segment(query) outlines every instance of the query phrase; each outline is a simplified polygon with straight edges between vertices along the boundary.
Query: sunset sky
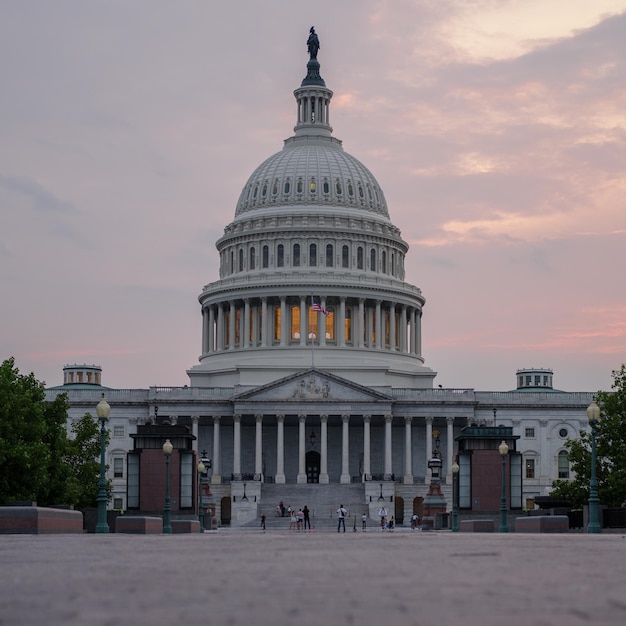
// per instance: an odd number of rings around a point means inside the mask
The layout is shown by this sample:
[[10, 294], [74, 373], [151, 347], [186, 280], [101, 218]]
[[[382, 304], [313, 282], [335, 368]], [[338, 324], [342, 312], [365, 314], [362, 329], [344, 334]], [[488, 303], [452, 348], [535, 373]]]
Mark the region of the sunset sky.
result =
[[515, 389], [517, 368], [552, 367], [555, 387], [568, 391], [610, 390], [612, 372], [626, 360], [626, 0], [316, 0], [106, 0], [2, 0], [0, 16], [0, 360], [13, 355], [21, 372], [32, 372], [49, 386], [61, 384], [65, 363], [94, 363], [102, 366], [104, 385], [121, 388], [188, 384], [186, 370], [197, 363], [201, 344], [201, 314], [197, 297], [204, 285], [218, 278], [216, 241], [232, 218], [240, 191], [257, 164], [280, 149], [296, 122], [295, 90], [306, 73], [308, 30], [314, 24], [321, 42], [321, 73], [333, 93], [331, 123], [344, 148], [370, 168], [385, 192], [391, 218], [411, 246], [406, 261], [406, 281], [421, 288], [427, 301], [422, 321], [425, 364], [438, 372], [434, 385], [492, 391]]

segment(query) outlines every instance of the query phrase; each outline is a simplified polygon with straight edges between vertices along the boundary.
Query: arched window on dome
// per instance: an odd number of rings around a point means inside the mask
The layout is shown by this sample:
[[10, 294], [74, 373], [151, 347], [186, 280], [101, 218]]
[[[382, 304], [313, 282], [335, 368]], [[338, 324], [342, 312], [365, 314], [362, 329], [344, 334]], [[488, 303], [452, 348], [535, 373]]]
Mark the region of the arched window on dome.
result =
[[300, 244], [296, 243], [294, 245], [293, 243], [292, 256], [292, 263], [293, 267], [299, 267], [300, 265]]
[[359, 246], [357, 249], [357, 269], [362, 270], [364, 269], [364, 254], [363, 247]]
[[347, 186], [349, 196], [352, 197], [354, 196], [354, 189], [351, 181], [348, 181], [348, 188]]
[[328, 195], [330, 191], [330, 185], [327, 179], [324, 179], [322, 186], [322, 190], [324, 194], [324, 195]]
[[298, 179], [296, 186], [296, 192], [299, 196], [300, 195], [303, 193], [304, 189], [304, 184], [302, 180], [303, 179]]
[[368, 183], [367, 188], [367, 190], [368, 198], [370, 202], [371, 203], [373, 199], [372, 192], [370, 185]]
[[256, 200], [258, 193], [258, 184], [256, 184], [254, 188], [253, 197], [254, 200]]
[[315, 179], [311, 179], [310, 183], [309, 184], [309, 190], [311, 194], [316, 194], [317, 190], [317, 185]]
[[255, 270], [256, 268], [256, 253], [255, 248], [253, 245], [250, 249], [250, 261], [249, 266], [250, 264], [250, 270]]
[[317, 246], [315, 243], [311, 243], [309, 247], [309, 266], [312, 267], [316, 267], [317, 265]]
[[284, 184], [284, 192], [285, 194], [289, 194], [290, 192], [291, 183], [289, 178], [287, 178]]
[[335, 187], [335, 191], [337, 196], [341, 196], [343, 192], [342, 185], [341, 181], [338, 178], [336, 181]]
[[390, 265], [391, 275], [394, 276], [396, 275], [395, 260], [395, 255], [392, 251], [390, 258]]
[[263, 184], [262, 190], [261, 194], [262, 198], [265, 198], [267, 194], [268, 186], [268, 184], [266, 180]]
[[385, 250], [383, 250], [381, 255], [382, 269], [383, 274], [387, 274], [387, 254]]
[[331, 244], [327, 244], [326, 247], [326, 257], [325, 259], [326, 263], [326, 267], [333, 267], [334, 265], [334, 252], [333, 245]]
[[239, 249], [238, 254], [238, 271], [242, 273], [244, 266], [244, 253], [243, 249]]
[[362, 199], [364, 198], [364, 193], [362, 185], [359, 182], [358, 186], [358, 190], [359, 198]]
[[343, 245], [342, 248], [342, 268], [349, 268], [349, 249], [348, 245]]
[[269, 247], [265, 244], [262, 249], [262, 267], [265, 269], [269, 267]]
[[284, 245], [282, 244], [278, 244], [277, 249], [277, 267], [284, 267]]
[[273, 184], [272, 191], [272, 195], [275, 196], [278, 194], [279, 184], [278, 185], [278, 180], [275, 180]]
[[373, 247], [370, 251], [370, 271], [376, 272], [377, 271], [376, 252], [376, 251]]
[[230, 273], [234, 273], [235, 271], [235, 264], [234, 251], [231, 250], [230, 255]]

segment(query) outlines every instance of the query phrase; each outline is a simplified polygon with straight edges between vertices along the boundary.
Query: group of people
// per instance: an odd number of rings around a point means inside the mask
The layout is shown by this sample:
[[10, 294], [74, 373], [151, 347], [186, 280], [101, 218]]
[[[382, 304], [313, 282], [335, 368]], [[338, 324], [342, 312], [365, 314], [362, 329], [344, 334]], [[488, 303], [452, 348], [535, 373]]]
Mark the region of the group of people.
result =
[[281, 500], [276, 509], [277, 515], [281, 517], [288, 517], [290, 521], [289, 526], [289, 530], [311, 530], [310, 515], [310, 511], [306, 505], [297, 511], [293, 508], [291, 506], [285, 507], [283, 502]]

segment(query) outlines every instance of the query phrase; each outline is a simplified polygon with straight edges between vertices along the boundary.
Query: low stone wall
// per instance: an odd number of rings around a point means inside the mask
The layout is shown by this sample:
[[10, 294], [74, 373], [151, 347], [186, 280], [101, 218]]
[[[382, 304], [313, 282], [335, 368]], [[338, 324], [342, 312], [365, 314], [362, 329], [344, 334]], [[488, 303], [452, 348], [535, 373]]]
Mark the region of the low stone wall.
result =
[[0, 507], [0, 534], [42, 534], [65, 533], [83, 533], [83, 514], [79, 511], [67, 509], [40, 507], [33, 505], [31, 506], [6, 506]]
[[569, 530], [569, 519], [567, 515], [552, 515], [548, 516], [531, 516], [517, 517], [515, 520], [515, 531], [522, 533], [567, 533]]
[[138, 516], [124, 515], [118, 517], [115, 522], [115, 533], [140, 534], [163, 534], [163, 521], [161, 517]]
[[494, 520], [488, 519], [472, 519], [470, 520], [462, 520], [459, 525], [460, 532], [494, 532], [495, 528]]
[[172, 520], [171, 524], [173, 533], [200, 533], [200, 525], [199, 520], [184, 520]]

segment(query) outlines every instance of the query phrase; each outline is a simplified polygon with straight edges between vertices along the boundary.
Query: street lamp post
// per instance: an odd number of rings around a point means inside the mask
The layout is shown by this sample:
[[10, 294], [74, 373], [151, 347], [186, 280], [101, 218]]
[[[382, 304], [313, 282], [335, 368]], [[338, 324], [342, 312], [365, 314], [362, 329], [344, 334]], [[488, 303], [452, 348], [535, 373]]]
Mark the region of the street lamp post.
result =
[[509, 450], [507, 443], [503, 439], [498, 449], [501, 456], [502, 464], [502, 483], [501, 496], [500, 519], [500, 523], [499, 532], [504, 533], [508, 533], [507, 516], [507, 507], [506, 484], [506, 460]]
[[587, 533], [592, 534], [596, 534], [601, 533], [601, 526], [598, 520], [599, 516], [599, 508], [598, 485], [596, 473], [596, 427], [600, 417], [600, 409], [594, 399], [587, 409], [587, 414], [591, 428], [591, 467], [590, 494], [588, 503], [589, 513], [589, 522], [587, 528]]
[[171, 454], [173, 450], [173, 446], [169, 439], [167, 439], [162, 447], [165, 456], [166, 466], [165, 500], [163, 520], [163, 534], [172, 534], [170, 498], [170, 468], [169, 463]]
[[458, 481], [459, 477], [459, 472], [460, 468], [456, 460], [451, 469], [453, 473], [453, 483], [452, 506], [452, 525], [451, 532], [459, 532], [458, 519], [458, 509], [459, 487]]
[[204, 517], [202, 497], [202, 476], [205, 472], [206, 468], [202, 460], [198, 464], [197, 468], [198, 474], [198, 498], [199, 514], [200, 532], [203, 533], [204, 531]]
[[105, 474], [106, 468], [105, 464], [106, 430], [105, 426], [110, 414], [110, 407], [103, 395], [96, 408], [96, 413], [101, 425], [100, 432], [100, 473], [98, 485], [97, 507], [98, 511], [98, 519], [95, 531], [97, 533], [109, 533], [109, 527], [107, 521], [107, 504], [106, 479]]

